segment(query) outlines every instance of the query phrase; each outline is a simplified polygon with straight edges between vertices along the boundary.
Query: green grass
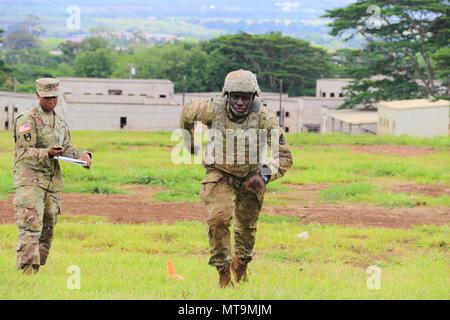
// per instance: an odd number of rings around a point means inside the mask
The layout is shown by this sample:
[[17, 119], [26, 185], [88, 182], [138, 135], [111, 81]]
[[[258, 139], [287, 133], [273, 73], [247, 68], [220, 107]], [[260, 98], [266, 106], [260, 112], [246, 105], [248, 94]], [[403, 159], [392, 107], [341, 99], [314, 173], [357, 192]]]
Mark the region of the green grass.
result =
[[437, 207], [441, 206], [450, 207], [450, 195], [444, 195], [437, 197], [423, 195], [399, 193], [388, 192], [384, 192], [374, 185], [363, 183], [354, 183], [352, 184], [337, 184], [320, 191], [320, 198], [324, 203], [335, 202], [348, 202], [371, 203], [391, 208], [398, 207], [409, 207], [424, 206]]
[[[218, 290], [216, 271], [207, 265], [209, 252], [206, 225], [195, 222], [180, 222], [174, 225], [158, 224], [129, 225], [109, 223], [104, 217], [64, 217], [57, 223], [55, 240], [48, 265], [35, 277], [23, 277], [14, 267], [17, 228], [13, 225], [0, 225], [0, 299], [369, 299], [450, 299], [449, 252], [450, 226], [419, 226], [409, 229], [357, 228], [317, 224], [301, 225], [299, 218], [262, 214], [258, 226], [255, 261], [251, 265], [250, 282], [232, 289]], [[449, 195], [431, 196], [390, 192], [383, 182], [424, 184], [450, 186], [450, 138], [421, 139], [409, 137], [394, 137], [298, 134], [287, 136], [293, 149], [294, 165], [284, 178], [269, 184], [265, 205], [275, 206], [299, 203], [296, 194], [289, 184], [325, 184], [329, 186], [317, 193], [317, 198], [309, 201], [325, 203], [363, 203], [388, 207], [450, 207]], [[205, 171], [201, 165], [174, 165], [171, 160], [171, 149], [177, 142], [171, 141], [169, 133], [121, 132], [96, 132], [93, 139], [93, 132], [73, 132], [73, 144], [94, 152], [94, 165], [90, 171], [63, 163], [67, 192], [120, 194], [129, 192], [129, 184], [154, 186], [160, 191], [153, 195], [153, 201], [170, 202], [199, 202], [198, 194]], [[12, 176], [12, 141], [10, 132], [0, 132], [0, 200], [14, 192]], [[348, 146], [374, 144], [406, 145], [433, 148], [434, 152], [410, 157], [382, 154], [355, 153]], [[382, 290], [369, 290], [366, 285], [367, 279], [366, 268], [372, 264], [382, 268]], [[66, 286], [68, 276], [67, 267], [74, 264], [81, 268], [81, 290], [68, 290]], [[183, 282], [175, 282], [167, 279], [166, 265], [169, 260], [173, 261], [179, 273], [187, 279]], [[307, 231], [310, 236], [307, 240], [298, 240], [295, 235]]]
[[[181, 222], [174, 225], [157, 224], [134, 225], [114, 225], [93, 217], [73, 218], [63, 218], [57, 226], [54, 244], [48, 265], [35, 277], [25, 277], [15, 270], [14, 261], [15, 257], [16, 227], [11, 225], [0, 225], [0, 299], [450, 299], [449, 283], [448, 252], [450, 226], [427, 226], [404, 230], [394, 230], [378, 228], [351, 228], [313, 224], [305, 226], [292, 219], [263, 215], [259, 224], [255, 259], [250, 266], [250, 281], [233, 289], [218, 290], [216, 271], [207, 265], [208, 247], [205, 224], [193, 222]], [[367, 279], [366, 268], [371, 265], [382, 267], [381, 290], [369, 290], [366, 285]], [[66, 284], [69, 277], [67, 267], [75, 264], [81, 268], [81, 290], [68, 290]], [[169, 260], [173, 261], [178, 273], [185, 277], [186, 281], [178, 282], [167, 279], [166, 265]], [[298, 240], [294, 235], [305, 231], [309, 232], [309, 240]]]
[[[450, 185], [450, 138], [379, 137], [371, 135], [354, 136], [340, 135], [295, 134], [287, 136], [293, 150], [294, 166], [284, 178], [269, 185], [269, 193], [266, 199], [268, 205], [283, 205], [287, 203], [278, 195], [290, 191], [284, 184], [307, 184], [326, 183], [340, 185], [356, 185], [373, 184], [378, 178], [391, 178], [401, 182]], [[94, 165], [90, 172], [79, 167], [63, 164], [63, 168], [66, 184], [65, 192], [102, 193], [118, 194], [126, 192], [122, 185], [137, 184], [161, 187], [162, 191], [156, 193], [152, 200], [163, 202], [199, 202], [198, 194], [205, 171], [201, 165], [174, 165], [171, 160], [171, 148], [179, 142], [171, 140], [171, 133], [155, 132], [95, 132], [95, 139], [92, 132], [73, 132], [73, 144], [94, 152]], [[390, 194], [383, 189], [378, 192], [369, 192], [351, 197], [344, 197], [338, 200], [346, 202], [365, 201], [390, 207], [401, 206], [411, 207], [423, 203], [434, 206], [449, 206], [448, 196], [434, 197], [426, 197], [422, 195], [411, 196], [398, 194]], [[0, 196], [3, 200], [6, 195], [14, 192], [12, 178], [12, 141], [10, 132], [0, 132]], [[406, 157], [386, 154], [374, 154], [356, 153], [349, 149], [348, 145], [375, 145], [373, 144], [406, 145], [434, 148], [434, 152], [410, 157]], [[337, 201], [328, 196], [322, 196], [321, 201], [328, 202]]]

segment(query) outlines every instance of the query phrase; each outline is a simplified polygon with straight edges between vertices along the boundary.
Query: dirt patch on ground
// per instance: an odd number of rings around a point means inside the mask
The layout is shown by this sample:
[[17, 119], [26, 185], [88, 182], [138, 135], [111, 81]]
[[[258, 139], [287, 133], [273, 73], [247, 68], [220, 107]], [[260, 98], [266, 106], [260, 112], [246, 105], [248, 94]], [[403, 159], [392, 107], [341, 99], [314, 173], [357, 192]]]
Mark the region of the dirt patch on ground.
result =
[[[110, 221], [116, 223], [132, 223], [161, 222], [172, 223], [185, 220], [205, 221], [207, 216], [206, 210], [203, 204], [189, 203], [156, 203], [152, 201], [151, 197], [158, 189], [143, 186], [139, 187], [134, 186], [129, 189], [130, 194], [123, 195], [63, 194], [63, 214], [73, 216], [94, 215], [106, 217]], [[429, 224], [443, 224], [450, 223], [450, 208], [430, 208], [426, 207], [408, 208], [397, 208], [391, 209], [365, 204], [345, 204], [341, 205], [327, 204], [321, 205], [317, 204], [299, 205], [297, 201], [295, 206], [265, 207], [262, 213], [299, 217], [304, 224], [312, 223], [333, 224], [356, 226], [372, 226], [396, 228], [407, 228], [414, 225]], [[6, 201], [0, 201], [0, 223], [14, 223], [14, 208], [12, 204], [12, 196]], [[296, 186], [297, 195], [301, 198], [302, 192], [313, 193], [327, 186], [325, 185], [311, 185], [307, 186]]]
[[265, 212], [275, 214], [300, 217], [302, 222], [306, 224], [311, 223], [333, 224], [353, 226], [370, 226], [396, 228], [408, 228], [415, 225], [430, 224], [445, 224], [450, 222], [450, 208], [430, 208], [426, 207], [406, 208], [395, 208], [391, 209], [372, 205], [362, 204], [323, 204], [321, 205], [310, 205], [290, 207], [290, 206], [279, 208], [267, 208]]
[[398, 156], [405, 156], [410, 157], [428, 154], [433, 153], [434, 149], [430, 148], [402, 145], [368, 145], [358, 146], [352, 145], [348, 146], [353, 152], [371, 154], [386, 154]]
[[402, 184], [398, 184], [388, 188], [389, 191], [398, 193], [415, 194], [421, 194], [434, 197], [437, 197], [446, 195], [450, 195], [450, 187], [445, 185], [418, 184], [410, 183], [406, 183]]

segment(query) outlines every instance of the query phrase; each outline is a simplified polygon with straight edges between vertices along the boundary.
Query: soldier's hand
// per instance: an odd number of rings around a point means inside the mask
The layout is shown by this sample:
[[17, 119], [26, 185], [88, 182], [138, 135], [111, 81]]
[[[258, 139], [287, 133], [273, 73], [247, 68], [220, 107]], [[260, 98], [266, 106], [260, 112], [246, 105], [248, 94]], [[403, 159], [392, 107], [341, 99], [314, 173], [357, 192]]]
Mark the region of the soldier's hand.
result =
[[82, 167], [86, 167], [84, 168], [88, 169], [90, 168], [92, 164], [92, 160], [90, 156], [88, 155], [90, 154], [83, 154], [82, 156], [81, 154], [80, 160], [82, 160], [86, 162], [86, 165]]
[[48, 148], [48, 152], [49, 158], [53, 158], [55, 157], [62, 156], [64, 152], [64, 150], [63, 148], [53, 147], [49, 149]]
[[253, 192], [258, 195], [261, 194], [263, 194], [266, 190], [266, 185], [264, 182], [263, 178], [259, 175], [255, 175], [245, 182], [245, 187], [252, 192]]

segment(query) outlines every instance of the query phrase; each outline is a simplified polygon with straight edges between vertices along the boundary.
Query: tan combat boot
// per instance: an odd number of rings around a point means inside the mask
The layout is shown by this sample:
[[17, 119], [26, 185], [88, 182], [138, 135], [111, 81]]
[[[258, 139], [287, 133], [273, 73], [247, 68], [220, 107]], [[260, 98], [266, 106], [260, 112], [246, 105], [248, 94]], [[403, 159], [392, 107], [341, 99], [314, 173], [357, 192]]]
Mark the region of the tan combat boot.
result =
[[229, 286], [231, 282], [231, 278], [230, 265], [227, 265], [220, 269], [219, 270], [219, 282], [220, 288], [225, 288]]
[[22, 270], [23, 274], [28, 275], [33, 275], [39, 272], [39, 265], [24, 265], [22, 268]]
[[245, 281], [243, 282], [247, 281], [247, 263], [241, 261], [237, 256], [233, 256], [231, 264], [231, 269], [234, 275], [236, 282]]

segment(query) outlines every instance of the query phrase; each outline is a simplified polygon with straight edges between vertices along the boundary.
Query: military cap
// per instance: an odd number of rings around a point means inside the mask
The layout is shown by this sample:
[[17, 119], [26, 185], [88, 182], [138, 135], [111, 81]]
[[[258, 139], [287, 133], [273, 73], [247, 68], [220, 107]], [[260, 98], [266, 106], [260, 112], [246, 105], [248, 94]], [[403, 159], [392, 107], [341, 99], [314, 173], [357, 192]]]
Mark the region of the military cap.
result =
[[50, 78], [43, 78], [36, 80], [36, 90], [39, 96], [42, 97], [57, 97], [58, 95], [59, 80], [58, 79]]

